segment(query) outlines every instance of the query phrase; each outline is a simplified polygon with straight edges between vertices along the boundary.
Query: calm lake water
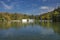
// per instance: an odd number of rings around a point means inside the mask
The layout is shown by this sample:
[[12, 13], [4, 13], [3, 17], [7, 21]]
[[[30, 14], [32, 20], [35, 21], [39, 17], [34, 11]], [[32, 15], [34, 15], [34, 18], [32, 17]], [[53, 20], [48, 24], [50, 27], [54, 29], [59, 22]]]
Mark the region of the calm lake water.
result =
[[39, 23], [41, 22], [35, 23], [14, 23], [6, 22], [8, 23], [0, 22], [0, 40], [60, 40], [60, 23], [52, 23], [47, 22], [45, 23], [43, 22]]

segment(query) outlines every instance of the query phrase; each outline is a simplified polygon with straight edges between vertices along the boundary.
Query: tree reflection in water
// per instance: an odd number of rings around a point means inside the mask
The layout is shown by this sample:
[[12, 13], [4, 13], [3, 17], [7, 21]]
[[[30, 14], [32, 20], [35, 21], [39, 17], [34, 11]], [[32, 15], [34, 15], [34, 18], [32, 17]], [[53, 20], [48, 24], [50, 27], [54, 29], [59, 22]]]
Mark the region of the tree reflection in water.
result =
[[50, 29], [51, 27], [53, 29], [55, 33], [60, 34], [60, 22], [54, 22], [56, 23], [50, 22], [40, 22], [42, 23], [39, 22], [38, 24], [43, 27], [46, 28]]

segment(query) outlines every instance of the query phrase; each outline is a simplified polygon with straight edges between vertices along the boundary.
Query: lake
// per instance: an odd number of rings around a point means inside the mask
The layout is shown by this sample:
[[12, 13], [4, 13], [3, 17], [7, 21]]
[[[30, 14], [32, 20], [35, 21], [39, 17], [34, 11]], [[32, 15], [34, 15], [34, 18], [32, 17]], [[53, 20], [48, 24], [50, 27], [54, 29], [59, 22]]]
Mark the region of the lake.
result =
[[8, 22], [4, 23], [6, 22], [0, 22], [0, 40], [60, 40], [60, 23], [56, 22], [58, 23], [54, 23], [46, 22], [47, 23], [42, 22], [30, 23], [22, 23], [14, 22], [16, 23], [12, 22], [13, 23]]

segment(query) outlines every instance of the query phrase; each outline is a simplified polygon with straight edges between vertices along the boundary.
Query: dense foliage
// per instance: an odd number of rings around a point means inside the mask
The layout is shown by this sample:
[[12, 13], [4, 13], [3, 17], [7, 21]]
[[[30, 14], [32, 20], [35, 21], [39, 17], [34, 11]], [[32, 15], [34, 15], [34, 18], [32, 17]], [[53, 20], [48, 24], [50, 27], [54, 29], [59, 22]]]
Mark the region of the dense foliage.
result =
[[50, 12], [42, 14], [43, 15], [39, 15], [40, 17], [40, 19], [45, 20], [53, 20], [55, 22], [60, 22], [60, 7], [59, 7], [54, 10]]
[[3, 13], [5, 12], [2, 13], [1, 11], [0, 16], [0, 21], [5, 21], [16, 20], [27, 19], [33, 19], [35, 17], [32, 15], [28, 15], [20, 13], [9, 13], [7, 12]]
[[42, 20], [53, 20], [55, 22], [60, 22], [60, 7], [59, 7], [54, 10], [50, 12], [39, 15], [30, 15], [19, 13], [12, 13], [4, 12], [0, 12], [0, 21], [4, 21], [15, 20], [27, 19], [31, 19]]

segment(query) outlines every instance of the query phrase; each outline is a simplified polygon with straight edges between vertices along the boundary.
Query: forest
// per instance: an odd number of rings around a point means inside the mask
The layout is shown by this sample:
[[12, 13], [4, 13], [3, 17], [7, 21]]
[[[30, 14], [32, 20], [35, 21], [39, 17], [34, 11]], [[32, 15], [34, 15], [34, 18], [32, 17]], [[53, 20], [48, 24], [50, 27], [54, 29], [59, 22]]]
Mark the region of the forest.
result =
[[42, 20], [53, 20], [53, 22], [60, 22], [60, 7], [57, 8], [50, 12], [45, 13], [38, 15], [30, 15], [19, 13], [12, 13], [4, 12], [0, 12], [0, 21], [4, 21], [5, 19], [5, 21], [14, 20], [18, 20], [25, 19], [29, 19]]
[[40, 15], [39, 14], [40, 20], [42, 19], [43, 20], [53, 20], [53, 22], [60, 22], [60, 7], [57, 8], [50, 12], [44, 13]]

